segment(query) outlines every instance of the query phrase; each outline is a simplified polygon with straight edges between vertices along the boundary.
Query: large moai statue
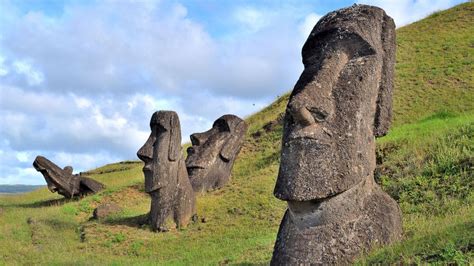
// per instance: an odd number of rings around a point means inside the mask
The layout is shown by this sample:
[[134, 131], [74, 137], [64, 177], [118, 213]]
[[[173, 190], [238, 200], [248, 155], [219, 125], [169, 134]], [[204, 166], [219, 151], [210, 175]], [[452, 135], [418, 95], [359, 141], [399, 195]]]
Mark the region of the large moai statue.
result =
[[56, 192], [61, 195], [67, 198], [71, 198], [75, 196], [82, 196], [82, 195], [95, 193], [105, 188], [103, 184], [90, 178], [77, 174], [73, 175], [73, 169], [71, 166], [67, 166], [62, 169], [46, 158], [42, 156], [37, 156], [33, 163], [34, 168], [42, 174], [46, 181], [48, 189], [52, 192]]
[[245, 121], [234, 115], [227, 114], [222, 116], [215, 121], [211, 129], [205, 132], [192, 134], [190, 138], [193, 146], [188, 148], [188, 156], [186, 160], [186, 165], [191, 183], [195, 192], [203, 192], [215, 189], [222, 188], [229, 180], [234, 162], [242, 146], [245, 134], [248, 127]]
[[151, 206], [149, 219], [151, 227], [154, 231], [167, 231], [166, 224], [168, 218], [172, 218], [178, 228], [186, 227], [195, 213], [195, 196], [187, 174], [184, 158], [181, 147], [181, 132], [179, 119], [177, 114], [172, 111], [158, 111], [153, 114], [150, 123], [151, 133], [145, 144], [138, 150], [137, 155], [145, 164], [143, 168], [145, 179], [145, 192], [149, 193], [151, 197]]
[[374, 182], [375, 158], [375, 137], [386, 135], [390, 125], [395, 54], [395, 26], [393, 20], [380, 8], [364, 5], [355, 5], [327, 14], [317, 23], [302, 49], [304, 69], [292, 93], [285, 113], [280, 167], [274, 193], [277, 198], [288, 202], [288, 208], [282, 220], [274, 248], [271, 265], [348, 264], [363, 251], [374, 245], [386, 244], [401, 238], [401, 213], [397, 203]]

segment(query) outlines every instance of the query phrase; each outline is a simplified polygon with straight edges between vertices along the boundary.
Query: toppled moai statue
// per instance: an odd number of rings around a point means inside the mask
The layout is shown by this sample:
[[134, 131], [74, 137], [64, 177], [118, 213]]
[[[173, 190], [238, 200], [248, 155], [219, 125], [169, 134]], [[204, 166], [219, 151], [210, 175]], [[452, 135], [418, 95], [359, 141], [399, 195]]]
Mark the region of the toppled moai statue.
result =
[[229, 180], [234, 162], [242, 146], [245, 134], [248, 128], [245, 121], [234, 115], [223, 115], [215, 121], [211, 129], [205, 132], [192, 134], [190, 138], [193, 146], [188, 148], [188, 156], [186, 160], [186, 166], [192, 186], [195, 192], [203, 192], [215, 189], [222, 188]]
[[150, 123], [151, 133], [145, 144], [138, 150], [137, 155], [145, 164], [143, 168], [145, 179], [145, 192], [149, 193], [151, 197], [151, 205], [149, 221], [153, 230], [162, 232], [168, 230], [165, 224], [168, 217], [172, 217], [177, 227], [180, 228], [187, 226], [195, 212], [195, 196], [187, 174], [184, 157], [181, 148], [181, 132], [179, 119], [177, 114], [172, 111], [158, 111], [153, 114]]
[[393, 20], [380, 8], [364, 5], [356, 5], [327, 14], [316, 24], [302, 50], [303, 61], [305, 68], [293, 90], [285, 114], [280, 168], [274, 192], [275, 197], [288, 202], [288, 208], [281, 223], [274, 249], [271, 265], [349, 264], [363, 251], [374, 245], [386, 244], [401, 238], [401, 213], [397, 203], [374, 182], [375, 156], [375, 137], [386, 135], [391, 122], [391, 109], [395, 52], [395, 26]]
[[52, 192], [56, 192], [68, 198], [89, 194], [96, 193], [105, 188], [103, 184], [90, 178], [77, 174], [73, 175], [73, 169], [71, 166], [67, 166], [62, 169], [46, 158], [42, 156], [37, 156], [33, 163], [34, 168], [38, 171], [42, 173], [46, 181], [48, 189]]

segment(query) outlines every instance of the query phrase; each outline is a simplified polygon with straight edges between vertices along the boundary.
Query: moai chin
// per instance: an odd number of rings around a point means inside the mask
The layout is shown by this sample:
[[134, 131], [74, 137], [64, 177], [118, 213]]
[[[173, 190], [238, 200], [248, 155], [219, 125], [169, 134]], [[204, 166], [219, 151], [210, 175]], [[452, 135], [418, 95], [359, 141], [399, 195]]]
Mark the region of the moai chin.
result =
[[280, 168], [274, 192], [277, 198], [288, 202], [288, 208], [281, 223], [274, 249], [271, 265], [347, 264], [351, 262], [363, 251], [374, 245], [386, 244], [401, 238], [401, 212], [396, 202], [391, 198], [374, 182], [375, 158], [375, 137], [386, 135], [390, 125], [395, 56], [395, 23], [381, 8], [364, 5], [355, 5], [327, 14], [317, 23], [303, 47], [302, 52], [304, 70], [293, 90], [285, 114]]
[[190, 138], [193, 146], [188, 148], [188, 156], [186, 159], [186, 165], [191, 183], [195, 192], [203, 192], [215, 189], [222, 188], [229, 180], [234, 162], [242, 146], [247, 127], [245, 121], [234, 115], [223, 115], [214, 122], [212, 128], [205, 132], [192, 134]]
[[177, 114], [172, 111], [158, 111], [153, 114], [150, 123], [151, 133], [145, 144], [138, 150], [137, 155], [145, 164], [143, 168], [145, 179], [145, 190], [151, 197], [151, 206], [149, 219], [152, 230], [157, 231], [168, 231], [165, 225], [167, 218], [172, 217], [175, 223], [178, 228], [186, 227], [195, 213], [195, 196], [189, 180], [185, 165], [185, 161], [181, 149], [181, 132], [179, 119]]
[[73, 169], [71, 166], [67, 166], [62, 169], [58, 166], [43, 156], [37, 156], [32, 164], [37, 171], [41, 172], [45, 179], [49, 190], [54, 193], [55, 192], [67, 198], [71, 198], [75, 196], [82, 196], [82, 195], [95, 193], [105, 188], [103, 184], [90, 178], [76, 174], [75, 176], [73, 173]]

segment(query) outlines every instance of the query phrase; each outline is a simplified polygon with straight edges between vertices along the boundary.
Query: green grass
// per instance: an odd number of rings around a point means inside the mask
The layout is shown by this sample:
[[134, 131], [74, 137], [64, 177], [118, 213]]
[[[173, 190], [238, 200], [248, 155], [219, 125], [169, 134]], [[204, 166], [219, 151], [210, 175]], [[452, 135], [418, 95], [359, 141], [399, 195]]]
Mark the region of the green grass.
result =
[[395, 125], [414, 122], [435, 112], [446, 111], [460, 113], [474, 109], [474, 36], [473, 32], [474, 26], [474, 2], [469, 2], [445, 11], [436, 13], [422, 20], [397, 30], [397, 56], [394, 98], [394, 121]]
[[402, 242], [380, 249], [374, 251], [366, 257], [359, 260], [356, 264], [372, 265], [381, 264], [396, 264], [400, 265], [413, 264], [423, 264], [430, 263], [443, 265], [447, 264], [468, 265], [474, 263], [474, 255], [473, 251], [474, 237], [472, 233], [474, 229], [474, 209], [471, 205], [461, 208], [454, 212], [441, 216], [408, 215], [404, 217], [404, 229], [405, 238]]
[[378, 169], [378, 178], [387, 192], [399, 202], [404, 213], [442, 214], [444, 212], [452, 209], [454, 205], [470, 204], [469, 198], [474, 196], [472, 192], [474, 181], [473, 175], [474, 155], [474, 116], [470, 114], [450, 118], [435, 116], [415, 124], [402, 126], [395, 129], [386, 137], [379, 140], [377, 150], [378, 159], [381, 165]]
[[360, 261], [361, 264], [399, 263], [403, 264], [420, 263], [474, 263], [473, 247], [474, 243], [474, 209], [472, 205], [474, 200], [474, 111], [469, 114], [455, 116], [444, 113], [439, 113], [415, 124], [409, 124], [394, 128], [387, 136], [378, 140], [377, 145], [377, 158], [378, 162], [377, 179], [384, 190], [397, 200], [402, 210], [404, 227], [404, 240], [400, 243], [375, 251]]
[[[287, 94], [263, 110], [247, 118], [249, 129], [244, 146], [234, 167], [232, 181], [223, 189], [198, 196], [197, 203], [199, 221], [182, 230], [159, 234], [151, 232], [147, 226], [140, 225], [149, 208], [150, 200], [143, 187], [142, 163], [126, 162], [108, 165], [89, 171], [88, 175], [106, 184], [107, 189], [97, 194], [79, 199], [65, 199], [44, 189], [14, 196], [0, 196], [0, 264], [60, 264], [165, 265], [267, 264], [270, 259], [278, 227], [285, 208], [285, 203], [274, 198], [272, 193], [279, 164], [282, 124], [276, 123], [269, 131], [263, 128], [283, 114], [288, 98]], [[377, 180], [387, 192], [399, 202], [403, 212], [404, 237], [402, 242], [374, 250], [360, 259], [359, 264], [474, 263], [473, 252], [474, 241], [472, 236], [474, 216], [473, 202], [474, 114], [473, 102], [472, 61], [473, 38], [466, 33], [473, 31], [473, 3], [467, 3], [446, 11], [432, 15], [426, 19], [398, 30], [398, 50], [394, 125], [389, 134], [377, 141]], [[115, 202], [124, 210], [102, 221], [89, 220], [95, 207], [104, 202]]]

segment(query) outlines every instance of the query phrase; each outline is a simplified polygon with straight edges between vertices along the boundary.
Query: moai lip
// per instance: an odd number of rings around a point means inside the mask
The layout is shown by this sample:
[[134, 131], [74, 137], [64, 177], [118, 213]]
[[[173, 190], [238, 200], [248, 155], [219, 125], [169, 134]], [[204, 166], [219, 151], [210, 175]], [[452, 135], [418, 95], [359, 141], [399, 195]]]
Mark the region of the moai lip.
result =
[[327, 14], [314, 27], [302, 50], [304, 69], [291, 94], [285, 113], [280, 167], [274, 193], [277, 198], [288, 202], [288, 209], [280, 226], [271, 263], [275, 265], [308, 264], [338, 264], [351, 262], [362, 250], [370, 248], [374, 244], [387, 244], [401, 237], [401, 214], [398, 205], [374, 182], [373, 173], [375, 169], [375, 137], [386, 135], [391, 122], [393, 79], [395, 56], [395, 23], [381, 8], [364, 5], [355, 5]]
[[167, 219], [172, 217], [175, 223], [178, 228], [186, 227], [195, 213], [195, 196], [189, 180], [181, 147], [181, 132], [179, 119], [177, 114], [172, 111], [158, 111], [153, 114], [150, 123], [151, 133], [148, 139], [142, 147], [138, 150], [137, 155], [145, 164], [143, 168], [145, 179], [145, 190], [151, 197], [150, 219], [149, 219], [152, 230], [164, 232], [169, 231], [165, 224]]
[[214, 122], [212, 128], [205, 132], [199, 133], [195, 133], [190, 136], [192, 146], [187, 149], [188, 155], [186, 159], [186, 165], [191, 183], [195, 192], [202, 192], [222, 188], [229, 180], [234, 162], [242, 146], [245, 134], [248, 127], [244, 120], [234, 115], [223, 115]]
[[105, 188], [103, 184], [90, 178], [80, 175], [73, 175], [73, 169], [71, 166], [67, 166], [62, 169], [58, 166], [43, 156], [37, 156], [32, 164], [37, 171], [41, 172], [45, 179], [49, 190], [54, 193], [56, 192], [68, 198], [97, 192]]

